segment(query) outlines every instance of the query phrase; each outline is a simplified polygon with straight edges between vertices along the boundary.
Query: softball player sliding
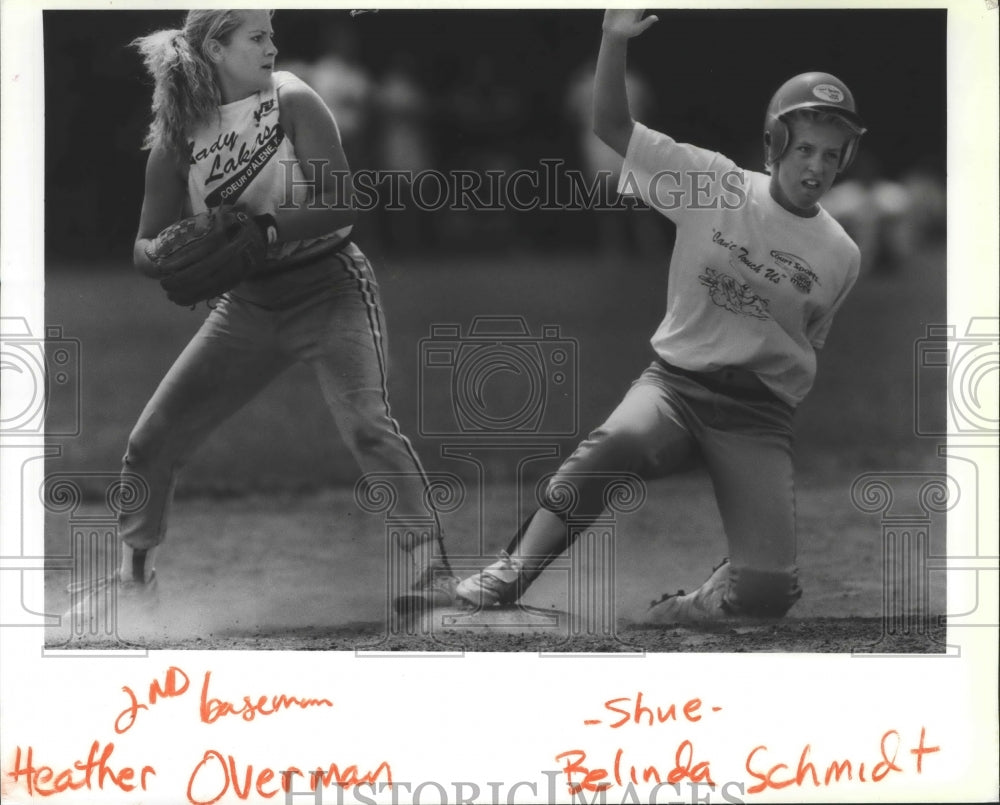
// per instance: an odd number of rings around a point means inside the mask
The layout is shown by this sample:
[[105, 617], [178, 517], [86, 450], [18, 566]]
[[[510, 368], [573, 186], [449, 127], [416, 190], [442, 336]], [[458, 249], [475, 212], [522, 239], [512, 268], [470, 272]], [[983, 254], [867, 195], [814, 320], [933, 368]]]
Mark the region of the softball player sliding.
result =
[[[370, 262], [350, 239], [354, 217], [349, 196], [348, 165], [332, 113], [310, 88], [290, 73], [274, 72], [276, 50], [269, 11], [199, 10], [188, 12], [183, 29], [159, 31], [135, 41], [155, 82], [144, 200], [133, 258], [138, 271], [155, 275], [147, 252], [155, 235], [180, 218], [224, 203], [241, 207], [260, 224], [267, 237], [270, 269], [265, 278], [247, 280], [222, 297], [160, 384], [129, 437], [122, 471], [140, 476], [148, 486], [149, 500], [140, 510], [119, 516], [123, 561], [114, 579], [124, 599], [146, 597], [155, 587], [154, 555], [166, 536], [169, 507], [179, 469], [210, 432], [297, 360], [312, 366], [338, 428], [363, 472], [391, 473], [397, 478], [398, 514], [427, 517], [426, 477], [416, 454], [391, 415], [387, 395], [383, 315]], [[401, 548], [412, 557], [414, 587], [430, 599], [453, 600], [453, 583], [437, 527], [410, 534]], [[295, 188], [295, 198], [285, 198], [288, 186]]]
[[792, 457], [792, 413], [814, 382], [817, 350], [822, 347], [834, 316], [857, 278], [860, 250], [817, 202], [852, 159], [864, 130], [847, 86], [829, 74], [810, 73], [794, 77], [777, 91], [767, 111], [764, 135], [766, 174], [742, 170], [723, 155], [677, 142], [632, 120], [625, 84], [627, 42], [657, 21], [639, 11], [615, 10], [606, 12], [595, 82], [594, 123], [596, 134], [625, 159], [619, 191], [638, 195], [677, 225], [676, 244], [670, 260], [666, 315], [651, 340], [657, 358], [632, 386], [616, 410], [569, 457], [549, 484], [549, 497], [494, 564], [458, 584], [457, 594], [477, 607], [511, 603], [572, 540], [551, 493], [560, 484], [574, 485], [580, 500], [573, 518], [600, 515], [603, 505], [598, 477], [617, 472], [634, 472], [650, 478], [674, 472], [693, 452], [700, 452], [711, 475], [727, 538], [729, 556], [694, 593], [664, 596], [647, 614], [652, 622], [684, 623], [738, 616], [782, 617], [802, 594], [797, 580]]

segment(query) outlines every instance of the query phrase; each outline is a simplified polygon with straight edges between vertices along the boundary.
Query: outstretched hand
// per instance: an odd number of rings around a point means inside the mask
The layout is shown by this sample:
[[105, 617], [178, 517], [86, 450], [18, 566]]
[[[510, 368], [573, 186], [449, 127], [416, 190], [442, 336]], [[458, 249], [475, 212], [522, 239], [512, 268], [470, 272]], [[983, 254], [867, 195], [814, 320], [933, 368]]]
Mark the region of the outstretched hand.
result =
[[653, 15], [643, 18], [644, 9], [608, 9], [605, 13], [603, 28], [604, 32], [627, 38], [632, 38], [638, 36], [659, 20], [657, 16]]

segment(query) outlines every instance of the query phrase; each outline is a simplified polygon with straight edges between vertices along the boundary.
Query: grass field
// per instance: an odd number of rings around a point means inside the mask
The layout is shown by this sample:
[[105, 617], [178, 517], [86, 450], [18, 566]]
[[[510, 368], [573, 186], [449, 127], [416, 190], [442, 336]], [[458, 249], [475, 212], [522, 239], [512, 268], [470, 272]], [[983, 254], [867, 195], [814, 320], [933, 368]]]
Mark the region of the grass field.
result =
[[[464, 333], [475, 316], [523, 316], [535, 335], [543, 325], [558, 325], [561, 338], [576, 341], [579, 360], [578, 422], [582, 433], [599, 423], [652, 358], [648, 339], [662, 315], [665, 296], [664, 264], [649, 262], [604, 263], [583, 256], [517, 257], [426, 262], [387, 261], [377, 265], [389, 330], [390, 388], [394, 413], [430, 469], [444, 467], [438, 456], [441, 439], [420, 438], [417, 428], [419, 339], [428, 338], [433, 324], [460, 323]], [[917, 469], [933, 460], [936, 445], [913, 435], [914, 343], [924, 335], [926, 326], [944, 322], [946, 282], [942, 250], [923, 253], [896, 276], [862, 278], [838, 317], [821, 360], [816, 386], [797, 414], [797, 457], [801, 469]], [[80, 437], [63, 440], [63, 465], [77, 471], [117, 471], [129, 430], [167, 369], [205, 316], [205, 307], [190, 312], [167, 303], [155, 283], [137, 276], [125, 264], [54, 266], [47, 274], [46, 307], [48, 324], [62, 326], [65, 337], [80, 339], [82, 400]], [[272, 490], [315, 491], [337, 483], [353, 483], [357, 471], [341, 445], [310, 370], [297, 365], [220, 429], [204, 446], [186, 472], [180, 487], [181, 494]], [[931, 386], [920, 405], [942, 411], [944, 388]], [[70, 402], [55, 389], [52, 404], [56, 416], [63, 417]], [[429, 404], [447, 404], [447, 388], [433, 387]], [[563, 449], [573, 448], [576, 438], [561, 439]]]
[[[797, 417], [800, 560], [805, 596], [778, 632], [754, 630], [724, 638], [639, 629], [633, 622], [652, 596], [699, 583], [726, 550], [708, 480], [696, 471], [652, 484], [646, 505], [616, 524], [615, 607], [631, 643], [654, 650], [747, 650], [842, 651], [877, 637], [883, 615], [879, 519], [852, 506], [850, 485], [861, 472], [943, 470], [934, 441], [914, 436], [914, 405], [940, 416], [944, 403], [944, 387], [922, 386], [926, 397], [914, 401], [914, 346], [929, 325], [946, 320], [944, 250], [927, 250], [893, 277], [864, 277], [835, 322], [812, 394]], [[149, 638], [151, 645], [239, 648], [341, 648], [369, 644], [386, 631], [384, 522], [358, 511], [350, 490], [357, 476], [307, 369], [295, 366], [212, 436], [185, 471], [167, 545], [157, 562], [171, 623]], [[419, 436], [419, 405], [448, 405], [448, 388], [433, 387], [418, 401], [419, 343], [436, 324], [460, 324], [464, 333], [475, 316], [522, 316], [536, 335], [543, 325], [558, 325], [561, 338], [574, 340], [579, 359], [578, 419], [582, 433], [603, 419], [651, 357], [647, 341], [662, 313], [665, 288], [664, 263], [609, 263], [585, 256], [521, 256], [435, 262], [388, 259], [376, 264], [389, 326], [390, 381], [394, 412], [430, 470], [456, 473], [468, 480], [468, 465], [441, 454], [449, 440]], [[155, 386], [205, 315], [167, 304], [156, 285], [133, 275], [125, 265], [52, 265], [46, 275], [47, 322], [80, 342], [81, 434], [58, 441], [62, 455], [47, 462], [46, 472], [74, 475], [86, 492], [92, 476], [116, 474], [129, 430]], [[472, 569], [504, 542], [519, 519], [511, 462], [498, 458], [483, 490], [445, 519], [449, 551], [457, 566]], [[557, 573], [531, 590], [526, 603], [543, 608], [567, 608], [565, 583]], [[65, 514], [49, 513], [45, 545], [50, 556], [67, 554], [70, 524]], [[47, 611], [54, 612], [64, 601], [65, 572], [49, 572]], [[510, 636], [485, 644], [464, 636], [472, 647], [515, 650], [525, 646]], [[54, 394], [51, 415], [67, 417], [73, 402]], [[933, 611], [943, 611], [943, 579], [931, 585]], [[578, 440], [573, 436], [552, 441], [564, 457]], [[537, 462], [537, 472], [555, 469], [559, 458]], [[943, 520], [934, 539], [944, 540]]]

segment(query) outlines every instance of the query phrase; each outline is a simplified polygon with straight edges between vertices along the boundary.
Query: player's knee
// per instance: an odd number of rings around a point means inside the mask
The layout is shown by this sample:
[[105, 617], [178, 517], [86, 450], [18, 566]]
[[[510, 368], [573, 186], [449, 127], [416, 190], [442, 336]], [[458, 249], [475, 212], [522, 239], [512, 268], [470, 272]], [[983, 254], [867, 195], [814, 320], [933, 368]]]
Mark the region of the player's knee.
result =
[[628, 427], [612, 427], [605, 425], [592, 432], [582, 447], [589, 450], [592, 462], [598, 471], [632, 471], [643, 463], [650, 448], [650, 435]]
[[349, 430], [344, 433], [345, 440], [354, 453], [359, 456], [365, 456], [384, 453], [390, 441], [389, 429], [377, 427], [372, 421], [359, 421]]
[[563, 519], [571, 513], [575, 516], [597, 515], [604, 509], [607, 481], [619, 473], [636, 472], [643, 464], [648, 438], [628, 428], [608, 428], [603, 426], [591, 433], [549, 482], [540, 501], [544, 508]]
[[724, 601], [724, 607], [734, 614], [758, 617], [783, 617], [802, 595], [796, 569], [771, 571], [746, 568], [731, 568], [728, 588]]
[[175, 472], [184, 464], [197, 445], [189, 445], [179, 432], [172, 434], [169, 428], [159, 422], [156, 417], [141, 420], [134, 428], [128, 438], [122, 466], [127, 470], [145, 475], [157, 475]]
[[156, 462], [163, 452], [163, 443], [147, 428], [137, 426], [131, 433], [127, 441], [126, 450], [122, 463], [127, 467], [134, 470], [150, 466]]

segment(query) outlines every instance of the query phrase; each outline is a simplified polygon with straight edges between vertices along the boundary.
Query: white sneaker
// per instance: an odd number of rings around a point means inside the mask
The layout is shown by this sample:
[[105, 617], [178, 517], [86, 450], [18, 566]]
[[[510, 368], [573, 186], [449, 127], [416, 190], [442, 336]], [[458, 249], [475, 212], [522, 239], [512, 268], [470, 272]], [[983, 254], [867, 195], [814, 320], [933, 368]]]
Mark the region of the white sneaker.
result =
[[724, 599], [729, 586], [730, 566], [728, 559], [724, 559], [722, 563], [714, 568], [712, 574], [698, 589], [691, 593], [681, 590], [673, 594], [666, 594], [658, 600], [653, 600], [642, 622], [662, 625], [717, 622], [729, 620], [735, 617], [725, 608]]
[[524, 570], [522, 562], [512, 557], [505, 551], [501, 551], [499, 560], [484, 569], [460, 582], [456, 589], [456, 596], [477, 608], [508, 605], [514, 603], [521, 595], [521, 583]]

